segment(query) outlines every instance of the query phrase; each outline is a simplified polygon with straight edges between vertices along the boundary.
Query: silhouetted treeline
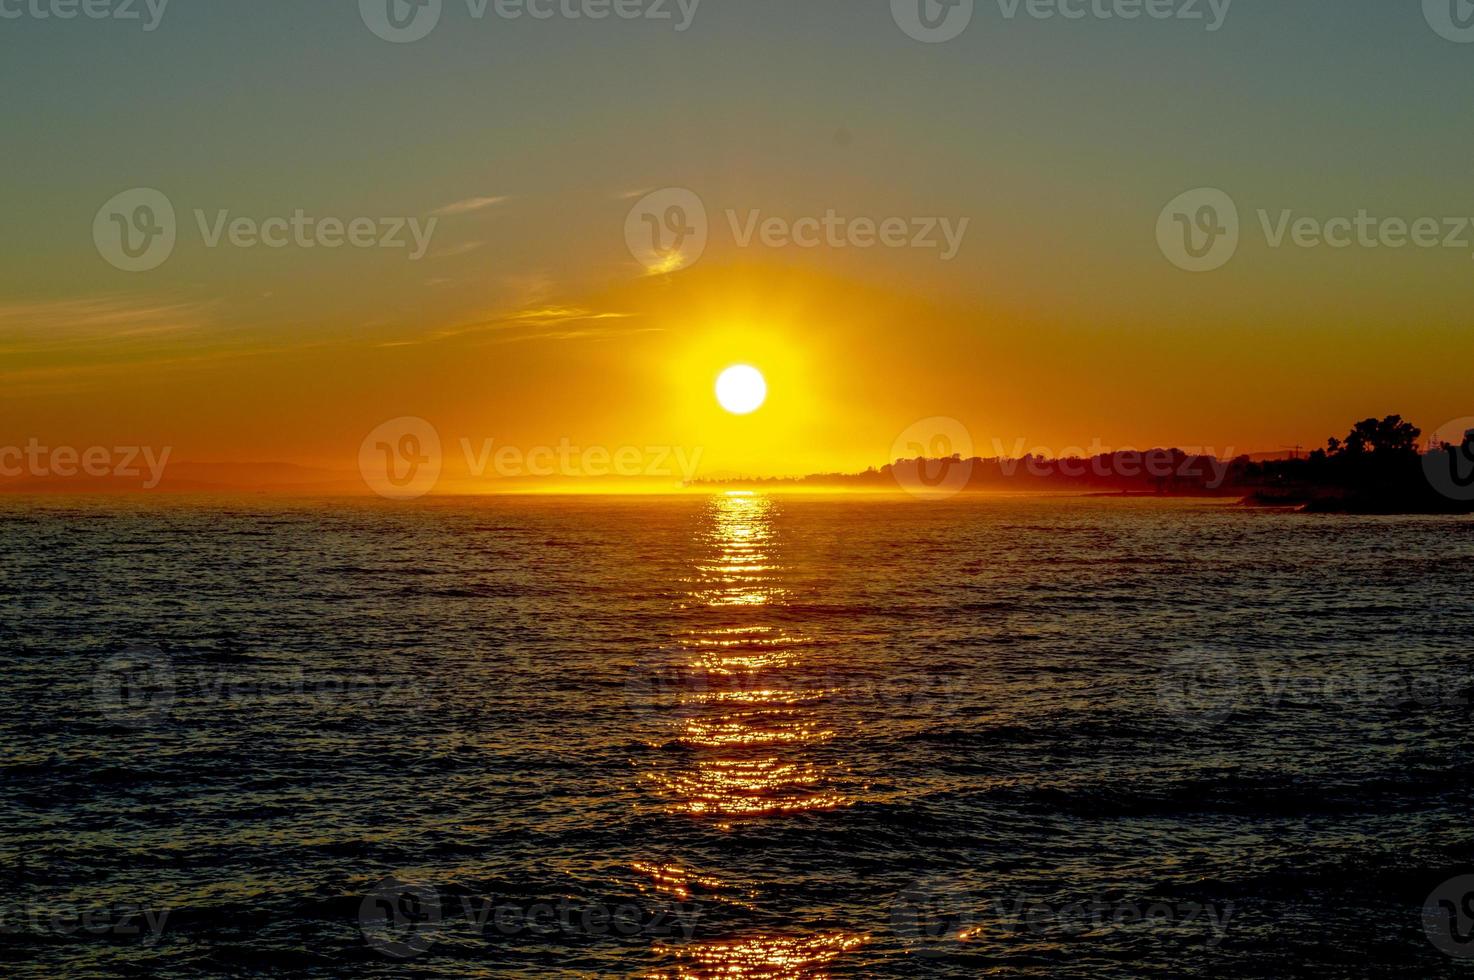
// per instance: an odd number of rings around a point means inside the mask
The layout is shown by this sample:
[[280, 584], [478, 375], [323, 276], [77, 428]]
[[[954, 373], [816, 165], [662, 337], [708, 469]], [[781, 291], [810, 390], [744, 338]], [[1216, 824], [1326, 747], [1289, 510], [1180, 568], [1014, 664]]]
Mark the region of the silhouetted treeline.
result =
[[1244, 474], [1254, 490], [1249, 499], [1254, 504], [1299, 504], [1312, 511], [1374, 513], [1465, 513], [1474, 511], [1474, 504], [1466, 498], [1474, 494], [1474, 431], [1465, 434], [1459, 446], [1445, 442], [1420, 452], [1420, 429], [1395, 414], [1382, 419], [1369, 418], [1355, 424], [1346, 438], [1329, 438], [1326, 448], [1312, 451], [1306, 459], [1271, 461], [1251, 465]]
[[[902, 489], [924, 492], [1056, 492], [1173, 496], [1237, 496], [1253, 504], [1303, 507], [1310, 510], [1379, 513], [1464, 513], [1474, 508], [1459, 497], [1459, 487], [1474, 484], [1474, 431], [1458, 446], [1441, 445], [1425, 456], [1419, 449], [1420, 430], [1397, 415], [1357, 422], [1345, 438], [1333, 438], [1304, 458], [1257, 461], [1242, 455], [1230, 460], [1174, 449], [1116, 452], [1089, 457], [1049, 458], [1031, 455], [1020, 458], [910, 458], [855, 474], [817, 474], [799, 478], [713, 481], [701, 483], [773, 489], [831, 488], [882, 491]], [[1442, 479], [1445, 467], [1452, 480]]]

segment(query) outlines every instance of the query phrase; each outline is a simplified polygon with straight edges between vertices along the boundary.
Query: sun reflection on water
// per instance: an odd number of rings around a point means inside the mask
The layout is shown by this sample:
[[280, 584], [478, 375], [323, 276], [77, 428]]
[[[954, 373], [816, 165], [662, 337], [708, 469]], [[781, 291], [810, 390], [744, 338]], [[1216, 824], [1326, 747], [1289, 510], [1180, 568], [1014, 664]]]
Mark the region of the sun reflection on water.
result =
[[674, 971], [652, 974], [650, 980], [714, 980], [718, 978], [760, 978], [764, 980], [811, 980], [828, 977], [827, 965], [845, 952], [864, 943], [867, 937], [851, 933], [834, 933], [811, 937], [766, 937], [707, 944], [680, 950], [677, 954], [679, 964]]
[[702, 534], [705, 553], [694, 564], [695, 573], [684, 609], [689, 613], [711, 612], [721, 622], [694, 626], [677, 639], [688, 665], [708, 679], [705, 688], [690, 695], [693, 710], [680, 720], [678, 742], [697, 750], [689, 770], [674, 775], [654, 777], [671, 799], [673, 811], [703, 816], [734, 817], [836, 808], [849, 802], [842, 794], [825, 788], [826, 772], [801, 750], [815, 748], [835, 735], [813, 713], [813, 705], [824, 693], [799, 684], [804, 654], [813, 646], [810, 638], [772, 623], [768, 611], [785, 605], [790, 592], [784, 588], [775, 522], [777, 503], [768, 496], [738, 493], [713, 497]]
[[[680, 609], [688, 627], [675, 638], [682, 669], [702, 678], [702, 683], [687, 693], [682, 712], [667, 721], [675, 742], [689, 750], [674, 769], [649, 775], [666, 800], [667, 811], [730, 829], [736, 823], [846, 807], [853, 801], [833, 786], [837, 778], [821, 750], [836, 735], [819, 711], [829, 693], [810, 660], [821, 647], [782, 615], [790, 600], [777, 525], [777, 502], [768, 496], [738, 493], [713, 497], [697, 542], [701, 545]], [[675, 967], [652, 976], [672, 978], [824, 978], [832, 960], [866, 941], [857, 933], [831, 932], [813, 936], [759, 934], [668, 949]], [[685, 901], [697, 887], [719, 897], [723, 886], [713, 877], [700, 879], [688, 870], [667, 863], [642, 867], [657, 888]]]

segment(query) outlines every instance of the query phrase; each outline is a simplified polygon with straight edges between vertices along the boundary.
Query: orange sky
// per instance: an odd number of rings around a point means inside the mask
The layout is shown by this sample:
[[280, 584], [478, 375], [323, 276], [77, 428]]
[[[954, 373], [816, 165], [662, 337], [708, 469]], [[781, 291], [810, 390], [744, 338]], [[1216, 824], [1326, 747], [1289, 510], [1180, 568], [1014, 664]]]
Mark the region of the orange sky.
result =
[[[37, 308], [56, 321], [22, 336], [6, 373], [6, 437], [15, 442], [34, 435], [55, 444], [169, 446], [174, 461], [259, 464], [266, 479], [280, 462], [352, 474], [360, 444], [375, 425], [405, 415], [432, 423], [444, 444], [445, 488], [474, 489], [507, 466], [473, 471], [476, 457], [505, 446], [527, 455], [540, 447], [680, 449], [697, 468], [673, 462], [657, 476], [783, 475], [858, 470], [887, 462], [901, 433], [920, 419], [942, 416], [960, 422], [980, 456], [1171, 445], [1248, 453], [1319, 442], [1365, 415], [1399, 411], [1432, 426], [1458, 414], [1457, 391], [1427, 382], [1413, 337], [1368, 335], [1358, 349], [1339, 344], [1328, 327], [1203, 329], [1175, 337], [1171, 326], [1064, 322], [982, 302], [943, 304], [878, 280], [822, 274], [805, 265], [713, 262], [668, 275], [641, 275], [572, 296], [534, 288], [522, 306], [442, 314], [438, 324], [389, 324], [364, 332], [302, 325], [264, 338], [261, 331], [217, 327], [218, 308], [109, 299]], [[752, 416], [734, 417], [717, 406], [711, 386], [721, 369], [738, 362], [756, 365], [768, 376], [770, 400]], [[1423, 350], [1444, 349], [1469, 352], [1467, 337], [1425, 335]]]
[[[1417, 7], [1359, 1], [1355, 16], [1327, 19], [1288, 4], [1241, 9], [1211, 33], [1192, 23], [1003, 21], [981, 9], [975, 29], [943, 45], [909, 38], [887, 7], [818, 0], [777, 18], [758, 4], [704, 4], [688, 31], [657, 23], [473, 22], [450, 16], [432, 36], [402, 45], [374, 36], [352, 5], [300, 5], [290, 30], [246, 6], [175, 6], [154, 33], [20, 20], [0, 38], [0, 73], [31, 94], [7, 115], [6, 232], [0, 269], [0, 451], [25, 445], [169, 447], [173, 467], [215, 463], [214, 479], [245, 483], [304, 466], [316, 480], [356, 483], [364, 438], [389, 419], [423, 418], [443, 444], [444, 489], [481, 489], [461, 445], [534, 453], [546, 447], [682, 449], [701, 475], [791, 475], [883, 465], [918, 420], [942, 418], [981, 455], [1175, 446], [1227, 454], [1319, 445], [1363, 417], [1400, 413], [1428, 431], [1467, 414], [1473, 248], [1274, 247], [1261, 227], [1260, 213], [1330, 220], [1364, 211], [1401, 221], [1464, 214], [1474, 142], [1455, 92], [1467, 81], [1469, 51], [1438, 36]], [[1198, 274], [1175, 267], [1158, 243], [1163, 208], [1192, 188], [1219, 188], [1238, 208], [1243, 240], [1226, 266]], [[706, 209], [705, 250], [691, 266], [652, 276], [629, 246], [630, 209], [661, 188], [686, 188]], [[421, 249], [241, 245], [224, 229], [302, 214], [312, 219], [409, 221], [428, 233]], [[952, 249], [775, 243], [758, 231], [772, 217], [802, 224], [832, 213], [849, 220], [946, 220], [960, 233]], [[158, 191], [177, 215], [177, 245], [158, 267], [124, 272], [97, 237], [143, 213], [112, 202], [140, 188]], [[727, 416], [712, 398], [716, 373], [739, 361], [766, 372], [770, 401], [752, 417]]]

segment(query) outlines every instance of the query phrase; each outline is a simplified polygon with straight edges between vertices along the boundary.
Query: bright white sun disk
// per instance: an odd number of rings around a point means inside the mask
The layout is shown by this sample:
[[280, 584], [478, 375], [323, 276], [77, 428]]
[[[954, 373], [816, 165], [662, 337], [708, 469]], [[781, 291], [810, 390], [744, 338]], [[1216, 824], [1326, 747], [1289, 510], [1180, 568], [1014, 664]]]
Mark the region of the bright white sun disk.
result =
[[757, 369], [747, 365], [738, 365], [729, 368], [720, 374], [716, 386], [716, 396], [721, 406], [729, 412], [738, 415], [752, 414], [763, 405], [767, 396], [767, 384], [762, 374]]

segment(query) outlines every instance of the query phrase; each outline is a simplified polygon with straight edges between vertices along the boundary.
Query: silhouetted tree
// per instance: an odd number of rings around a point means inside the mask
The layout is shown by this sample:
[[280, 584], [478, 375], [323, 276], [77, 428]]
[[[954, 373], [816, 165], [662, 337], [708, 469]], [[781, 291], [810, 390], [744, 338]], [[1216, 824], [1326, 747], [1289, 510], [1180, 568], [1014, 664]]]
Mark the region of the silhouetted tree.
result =
[[1369, 418], [1356, 423], [1344, 443], [1332, 437], [1327, 444], [1331, 456], [1349, 455], [1354, 457], [1366, 454], [1385, 455], [1415, 455], [1421, 431], [1418, 427], [1404, 421], [1400, 415], [1390, 415], [1380, 421], [1374, 418]]

